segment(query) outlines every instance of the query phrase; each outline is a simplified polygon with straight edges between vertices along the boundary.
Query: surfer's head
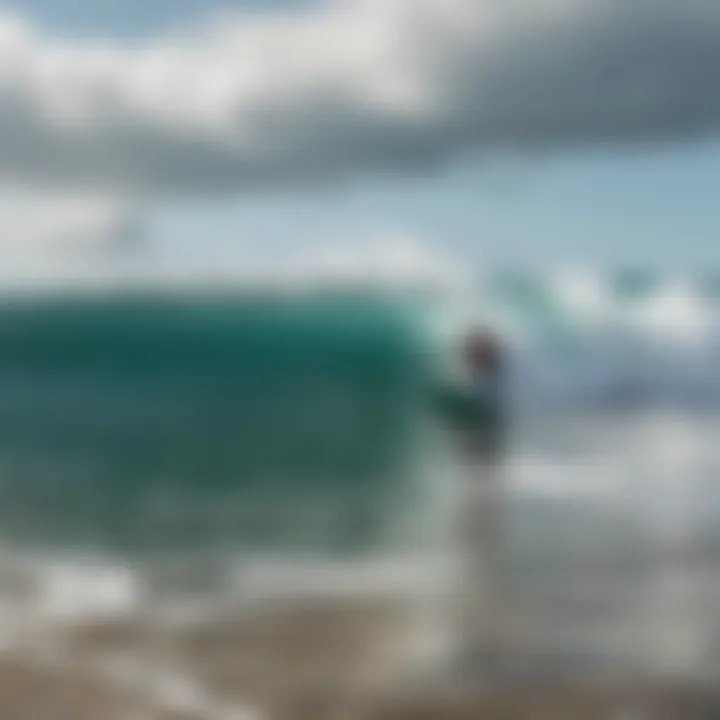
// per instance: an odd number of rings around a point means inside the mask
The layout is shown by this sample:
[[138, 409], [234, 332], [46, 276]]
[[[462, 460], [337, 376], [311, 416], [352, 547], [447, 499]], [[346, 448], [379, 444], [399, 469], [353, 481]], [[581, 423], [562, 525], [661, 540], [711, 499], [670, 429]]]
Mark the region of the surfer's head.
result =
[[463, 360], [470, 370], [476, 373], [498, 373], [503, 367], [503, 354], [501, 345], [495, 334], [487, 329], [473, 329], [465, 335], [462, 350]]

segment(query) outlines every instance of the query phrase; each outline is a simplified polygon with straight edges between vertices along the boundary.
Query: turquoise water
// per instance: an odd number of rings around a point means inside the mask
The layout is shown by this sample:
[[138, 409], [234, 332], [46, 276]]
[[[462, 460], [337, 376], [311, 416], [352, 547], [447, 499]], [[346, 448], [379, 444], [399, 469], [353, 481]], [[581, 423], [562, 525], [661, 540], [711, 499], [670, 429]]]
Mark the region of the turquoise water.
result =
[[421, 299], [334, 292], [291, 295], [134, 293], [7, 298], [0, 306], [0, 535], [13, 541], [104, 546], [143, 551], [164, 547], [235, 545], [245, 547], [356, 551], [384, 541], [394, 530], [401, 495], [409, 503], [419, 489], [418, 459], [422, 453], [439, 346], [429, 331], [429, 308]]

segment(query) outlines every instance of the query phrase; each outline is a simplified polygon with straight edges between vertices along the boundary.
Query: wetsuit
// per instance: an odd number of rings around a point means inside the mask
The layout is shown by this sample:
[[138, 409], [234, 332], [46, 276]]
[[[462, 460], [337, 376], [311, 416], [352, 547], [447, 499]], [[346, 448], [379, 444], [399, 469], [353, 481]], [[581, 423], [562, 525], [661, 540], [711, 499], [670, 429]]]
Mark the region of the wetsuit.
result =
[[440, 416], [460, 439], [465, 452], [486, 460], [499, 460], [505, 446], [505, 417], [502, 394], [502, 379], [496, 374], [491, 377], [479, 375], [466, 384], [449, 384], [436, 389], [435, 406]]

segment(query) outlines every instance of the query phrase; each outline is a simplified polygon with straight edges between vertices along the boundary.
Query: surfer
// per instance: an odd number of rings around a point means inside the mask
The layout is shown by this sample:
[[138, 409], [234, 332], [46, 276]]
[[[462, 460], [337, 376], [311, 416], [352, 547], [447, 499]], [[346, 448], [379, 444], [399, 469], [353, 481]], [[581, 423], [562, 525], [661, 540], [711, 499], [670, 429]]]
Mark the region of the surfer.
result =
[[460, 565], [459, 586], [457, 590], [456, 627], [460, 672], [479, 682], [490, 679], [497, 672], [499, 655], [502, 650], [501, 602], [499, 597], [498, 556], [500, 537], [500, 463], [504, 452], [506, 428], [503, 391], [506, 361], [499, 341], [493, 333], [485, 330], [473, 330], [464, 337], [460, 353], [462, 375], [459, 382], [443, 388], [440, 394], [440, 411], [457, 443], [457, 458], [462, 467], [460, 492], [455, 527]]
[[504, 449], [506, 424], [504, 416], [504, 405], [503, 390], [506, 360], [500, 343], [493, 333], [485, 330], [473, 330], [465, 336], [460, 352], [461, 372], [458, 381], [442, 386], [438, 395], [438, 409], [444, 420], [452, 430], [459, 443], [459, 452], [463, 457], [486, 463], [496, 463], [501, 459]]

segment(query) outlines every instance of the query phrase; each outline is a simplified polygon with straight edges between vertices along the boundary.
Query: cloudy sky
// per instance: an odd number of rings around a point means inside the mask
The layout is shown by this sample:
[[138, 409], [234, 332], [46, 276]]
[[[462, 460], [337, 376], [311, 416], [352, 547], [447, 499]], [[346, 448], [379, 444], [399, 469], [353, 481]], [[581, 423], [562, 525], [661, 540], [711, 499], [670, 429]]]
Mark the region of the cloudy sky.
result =
[[478, 264], [649, 263], [673, 267], [720, 265], [717, 189], [720, 184], [720, 98], [716, 79], [720, 66], [720, 2], [713, 0], [201, 0], [0, 0], [0, 228], [4, 255], [72, 247], [145, 236], [161, 255], [192, 257], [299, 251], [314, 243], [401, 236], [417, 238], [452, 256]]

